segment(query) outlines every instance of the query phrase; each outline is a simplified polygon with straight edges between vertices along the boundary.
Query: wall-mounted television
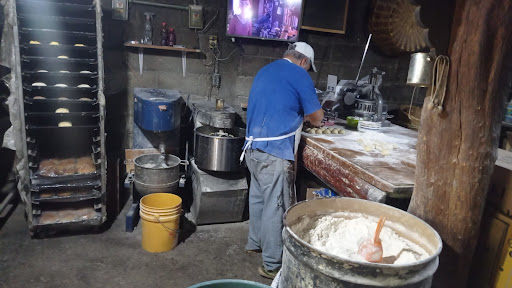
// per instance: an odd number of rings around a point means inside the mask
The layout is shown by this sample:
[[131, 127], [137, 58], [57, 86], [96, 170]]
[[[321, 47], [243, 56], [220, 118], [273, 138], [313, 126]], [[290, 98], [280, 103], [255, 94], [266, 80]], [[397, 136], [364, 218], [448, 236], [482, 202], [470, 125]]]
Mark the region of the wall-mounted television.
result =
[[226, 36], [274, 40], [294, 42], [298, 40], [299, 28], [300, 30], [303, 5], [303, 0], [228, 0]]

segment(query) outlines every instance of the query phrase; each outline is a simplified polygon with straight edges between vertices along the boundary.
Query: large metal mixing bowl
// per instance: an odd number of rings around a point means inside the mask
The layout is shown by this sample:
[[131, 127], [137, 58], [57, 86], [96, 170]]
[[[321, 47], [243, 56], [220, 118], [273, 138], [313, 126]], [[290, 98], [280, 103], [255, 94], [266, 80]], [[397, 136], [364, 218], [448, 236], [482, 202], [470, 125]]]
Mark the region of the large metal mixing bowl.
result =
[[[440, 237], [434, 229], [422, 220], [406, 212], [384, 204], [365, 200], [349, 198], [327, 198], [301, 202], [289, 208], [284, 216], [283, 238], [284, 242], [282, 267], [279, 288], [292, 287], [311, 288], [318, 287], [338, 287], [363, 288], [378, 287], [427, 288], [431, 287], [432, 277], [439, 264], [438, 257], [442, 248], [442, 242]], [[345, 212], [360, 213], [377, 219], [384, 215], [387, 219], [384, 225], [391, 228], [400, 236], [420, 246], [429, 254], [428, 258], [408, 264], [390, 264], [372, 263], [339, 257], [316, 248], [299, 237], [293, 227], [304, 217], [313, 218], [320, 215], [331, 215], [338, 212]]]
[[[222, 129], [209, 126], [202, 126], [195, 129], [194, 154], [195, 162], [198, 167], [203, 170], [223, 172], [231, 172], [238, 171], [244, 167], [239, 160], [245, 141], [245, 129], [239, 128]], [[234, 137], [224, 137], [213, 135], [216, 133], [220, 132], [220, 130]]]
[[134, 183], [136, 190], [143, 196], [148, 194], [157, 193], [175, 193], [178, 187], [180, 175], [179, 174], [179, 164], [183, 162], [176, 156], [168, 154], [163, 155], [159, 154], [147, 154], [145, 155], [140, 155], [134, 159], [135, 168]]

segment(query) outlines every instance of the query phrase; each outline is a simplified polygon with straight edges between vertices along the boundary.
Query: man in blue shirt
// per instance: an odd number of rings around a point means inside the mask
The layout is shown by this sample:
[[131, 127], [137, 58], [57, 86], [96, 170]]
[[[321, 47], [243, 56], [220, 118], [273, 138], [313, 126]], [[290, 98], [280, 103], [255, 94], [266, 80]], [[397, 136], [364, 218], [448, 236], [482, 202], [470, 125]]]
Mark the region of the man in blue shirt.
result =
[[314, 87], [313, 81], [307, 72], [311, 67], [316, 72], [314, 64], [314, 52], [310, 45], [304, 42], [298, 42], [290, 45], [283, 58], [262, 68], [255, 77], [250, 93], [247, 113], [246, 152], [246, 162], [251, 175], [249, 198], [250, 227], [246, 252], [251, 253], [262, 252], [263, 264], [257, 271], [264, 277], [273, 279], [281, 267], [283, 242], [281, 234], [283, 227], [282, 217], [287, 208], [295, 201], [294, 172], [295, 153], [300, 139], [300, 132], [303, 122], [307, 121], [316, 126], [322, 126], [323, 112]]

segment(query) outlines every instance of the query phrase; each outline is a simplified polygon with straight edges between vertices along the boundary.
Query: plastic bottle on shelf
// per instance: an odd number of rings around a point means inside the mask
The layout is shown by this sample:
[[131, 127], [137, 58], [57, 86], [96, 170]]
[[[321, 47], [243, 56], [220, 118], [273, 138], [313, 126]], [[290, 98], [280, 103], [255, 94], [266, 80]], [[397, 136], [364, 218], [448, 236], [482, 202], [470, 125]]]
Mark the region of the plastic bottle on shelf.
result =
[[174, 28], [169, 28], [168, 37], [168, 41], [167, 45], [169, 46], [173, 46], [176, 45], [176, 37], [175, 33]]
[[162, 22], [161, 36], [161, 46], [167, 46], [168, 44], [168, 37], [167, 26], [166, 22]]

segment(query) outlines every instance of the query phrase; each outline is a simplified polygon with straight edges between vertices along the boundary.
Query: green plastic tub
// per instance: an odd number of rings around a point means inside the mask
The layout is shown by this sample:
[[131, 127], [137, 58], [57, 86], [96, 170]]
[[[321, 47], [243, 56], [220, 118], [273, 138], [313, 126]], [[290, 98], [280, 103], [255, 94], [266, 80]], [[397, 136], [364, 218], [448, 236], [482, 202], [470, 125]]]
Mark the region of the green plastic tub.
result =
[[271, 287], [263, 284], [245, 280], [223, 279], [225, 280], [215, 280], [201, 283], [188, 287], [189, 288], [201, 288], [199, 287], [206, 288], [269, 288]]

